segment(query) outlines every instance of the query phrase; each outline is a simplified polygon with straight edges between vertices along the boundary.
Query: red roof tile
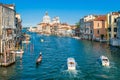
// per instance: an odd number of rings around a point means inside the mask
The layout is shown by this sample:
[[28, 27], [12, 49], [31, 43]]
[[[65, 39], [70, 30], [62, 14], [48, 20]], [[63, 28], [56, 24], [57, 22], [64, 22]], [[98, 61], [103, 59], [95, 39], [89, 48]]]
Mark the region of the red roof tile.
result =
[[100, 16], [99, 16], [94, 19], [94, 21], [103, 21], [107, 20], [107, 17], [104, 15]]

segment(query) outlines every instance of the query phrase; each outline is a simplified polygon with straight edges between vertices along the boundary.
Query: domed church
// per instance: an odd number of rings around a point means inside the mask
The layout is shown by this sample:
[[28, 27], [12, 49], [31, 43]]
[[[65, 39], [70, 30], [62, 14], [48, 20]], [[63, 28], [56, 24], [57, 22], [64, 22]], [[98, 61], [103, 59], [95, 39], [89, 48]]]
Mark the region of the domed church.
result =
[[47, 13], [46, 11], [45, 16], [43, 16], [43, 20], [42, 23], [50, 23], [51, 21], [50, 17], [48, 15], [48, 11]]

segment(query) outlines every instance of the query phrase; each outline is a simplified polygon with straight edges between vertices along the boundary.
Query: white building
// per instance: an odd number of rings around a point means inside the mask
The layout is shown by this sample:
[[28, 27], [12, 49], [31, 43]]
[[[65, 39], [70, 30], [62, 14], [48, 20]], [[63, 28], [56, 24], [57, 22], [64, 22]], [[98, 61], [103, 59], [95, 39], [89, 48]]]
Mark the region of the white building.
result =
[[119, 47], [120, 45], [120, 17], [118, 17], [117, 20], [117, 36]]
[[52, 24], [59, 23], [60, 23], [60, 21], [59, 17], [54, 17], [52, 21]]
[[49, 15], [48, 17], [48, 13], [46, 12], [44, 17], [43, 18], [42, 24], [43, 23], [51, 23], [51, 19]]
[[90, 32], [90, 28], [89, 21], [91, 21], [95, 19], [97, 17], [94, 15], [87, 15], [89, 16], [85, 16], [81, 19], [80, 20], [80, 34], [82, 38], [89, 38], [87, 37], [86, 37], [86, 33], [89, 34]]
[[117, 36], [117, 22], [116, 24], [117, 20], [116, 20], [119, 15], [119, 13], [117, 12], [112, 12], [108, 14], [107, 15], [108, 20], [107, 18], [108, 22], [108, 26], [109, 32], [108, 33], [109, 37], [108, 35], [109, 39], [111, 39], [118, 37]]

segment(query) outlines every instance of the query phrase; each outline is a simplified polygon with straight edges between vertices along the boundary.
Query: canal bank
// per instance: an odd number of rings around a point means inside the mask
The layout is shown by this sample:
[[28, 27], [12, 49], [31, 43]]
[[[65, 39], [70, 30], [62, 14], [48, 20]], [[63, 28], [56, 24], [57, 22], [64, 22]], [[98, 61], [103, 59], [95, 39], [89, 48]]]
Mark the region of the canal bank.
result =
[[[120, 51], [118, 48], [110, 47], [107, 45], [103, 43], [87, 41], [85, 40], [77, 40], [73, 38], [65, 37], [50, 36], [46, 36], [34, 33], [29, 33], [31, 32], [27, 33], [31, 35], [31, 43], [27, 44], [23, 44], [24, 52], [23, 59], [21, 60], [17, 59], [16, 63], [8, 68], [1, 68], [0, 71], [0, 78], [1, 80], [5, 79], [14, 80], [14, 79], [21, 80], [44, 80], [49, 79], [56, 80], [72, 80], [76, 79], [81, 80], [119, 80], [120, 72], [119, 68], [120, 68], [120, 61], [119, 57], [120, 57], [119, 53]], [[77, 62], [77, 66], [76, 71], [72, 72], [68, 71], [67, 68], [67, 58], [69, 57], [74, 57], [76, 62]], [[110, 68], [102, 67], [97, 60], [101, 55], [103, 55], [107, 56], [110, 60]], [[42, 54], [42, 63], [36, 66], [36, 59], [37, 59], [40, 52], [41, 50]], [[40, 39], [44, 39], [44, 42], [41, 42]]]

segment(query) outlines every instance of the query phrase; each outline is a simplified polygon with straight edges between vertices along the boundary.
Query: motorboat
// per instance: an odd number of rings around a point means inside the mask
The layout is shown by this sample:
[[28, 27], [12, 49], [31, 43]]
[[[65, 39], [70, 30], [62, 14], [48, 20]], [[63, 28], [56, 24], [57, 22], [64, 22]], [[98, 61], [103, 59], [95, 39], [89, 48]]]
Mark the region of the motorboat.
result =
[[40, 51], [40, 54], [36, 61], [36, 64], [39, 64], [42, 60], [42, 53]]
[[67, 61], [68, 70], [75, 70], [76, 68], [76, 63], [74, 58], [68, 58]]
[[19, 54], [23, 54], [24, 52], [22, 49], [21, 50], [17, 50], [15, 53]]
[[26, 43], [27, 44], [31, 42], [29, 41], [22, 41], [22, 43]]
[[18, 55], [21, 59], [24, 52], [21, 48], [20, 50], [12, 51], [11, 52], [11, 53], [15, 53], [17, 57]]
[[41, 42], [44, 42], [44, 39], [41, 39]]
[[102, 55], [101, 57], [100, 55], [100, 61], [103, 67], [104, 66], [109, 66], [110, 63], [108, 58], [107, 57]]

